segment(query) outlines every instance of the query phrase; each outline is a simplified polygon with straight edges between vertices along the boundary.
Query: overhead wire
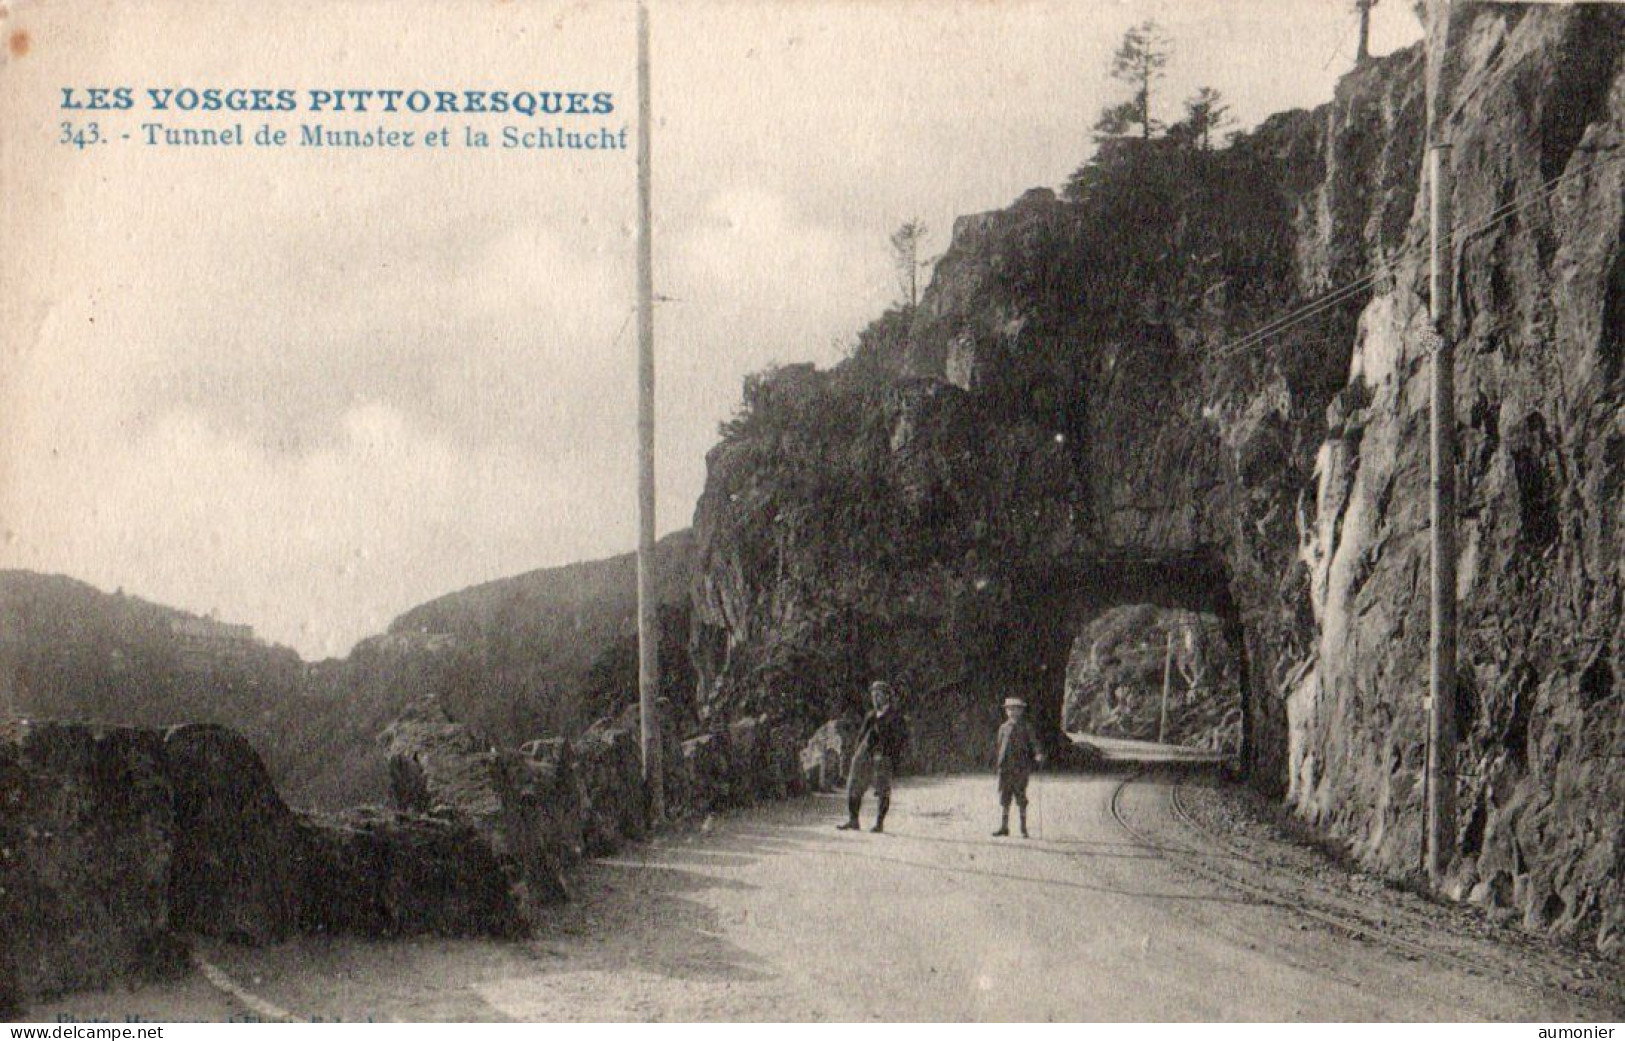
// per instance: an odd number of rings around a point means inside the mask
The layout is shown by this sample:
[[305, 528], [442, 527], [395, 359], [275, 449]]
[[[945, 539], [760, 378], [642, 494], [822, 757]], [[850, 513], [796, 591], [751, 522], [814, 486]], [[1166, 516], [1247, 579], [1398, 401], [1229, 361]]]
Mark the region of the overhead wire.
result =
[[[1208, 355], [1214, 359], [1225, 358], [1257, 349], [1282, 332], [1346, 302], [1396, 268], [1411, 252], [1404, 251], [1378, 264], [1366, 275], [1326, 292], [1239, 338], [1222, 345]], [[1498, 207], [1474, 224], [1455, 230], [1451, 240], [1452, 248], [1460, 247], [1477, 235], [1552, 196], [1569, 180], [1625, 158], [1625, 154], [1615, 154], [1551, 178], [1533, 190]]]

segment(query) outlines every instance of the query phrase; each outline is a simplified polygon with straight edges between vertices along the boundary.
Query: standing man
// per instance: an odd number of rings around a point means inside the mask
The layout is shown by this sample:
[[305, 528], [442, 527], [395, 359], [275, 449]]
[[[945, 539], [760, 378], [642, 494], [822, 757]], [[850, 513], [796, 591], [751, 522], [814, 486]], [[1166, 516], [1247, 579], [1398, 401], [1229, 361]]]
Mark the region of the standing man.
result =
[[1027, 788], [1033, 766], [1044, 762], [1043, 753], [1026, 718], [1026, 702], [1018, 698], [1007, 698], [1003, 704], [1007, 718], [998, 732], [997, 761], [998, 786], [1001, 811], [1001, 825], [992, 834], [996, 837], [1009, 836], [1009, 814], [1011, 801], [1019, 807], [1021, 835], [1028, 838], [1027, 817]]
[[890, 802], [892, 775], [898, 764], [907, 738], [906, 720], [893, 704], [892, 690], [885, 681], [875, 681], [870, 688], [873, 709], [865, 716], [857, 738], [856, 747], [849, 769], [847, 794], [849, 818], [838, 830], [859, 830], [859, 815], [864, 794], [872, 783], [878, 802], [877, 818], [871, 832], [882, 833]]

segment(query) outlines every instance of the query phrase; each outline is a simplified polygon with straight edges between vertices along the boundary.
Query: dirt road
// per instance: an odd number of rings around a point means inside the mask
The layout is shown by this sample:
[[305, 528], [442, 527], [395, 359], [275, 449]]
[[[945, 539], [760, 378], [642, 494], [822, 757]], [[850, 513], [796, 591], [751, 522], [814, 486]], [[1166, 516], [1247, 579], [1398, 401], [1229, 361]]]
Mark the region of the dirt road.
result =
[[[1490, 961], [1459, 961], [1346, 931], [1218, 880], [1179, 853], [1200, 839], [1175, 818], [1166, 777], [1131, 781], [1124, 775], [1046, 775], [1037, 780], [1033, 840], [991, 838], [996, 811], [990, 777], [923, 779], [901, 785], [887, 835], [836, 832], [840, 800], [822, 797], [742, 812], [583, 868], [575, 903], [552, 914], [533, 943], [308, 941], [265, 950], [213, 946], [203, 952], [268, 1009], [325, 1020], [515, 1019], [1342, 1020], [1618, 1018], [1619, 982], [1582, 967], [1566, 982], [1563, 963], [1498, 948]], [[230, 1018], [246, 1010], [195, 976], [176, 984], [73, 998], [34, 1011], [43, 1018]], [[1265, 871], [1264, 862], [1234, 851], [1214, 855], [1241, 879]], [[1426, 929], [1435, 950], [1456, 950], [1446, 923]]]

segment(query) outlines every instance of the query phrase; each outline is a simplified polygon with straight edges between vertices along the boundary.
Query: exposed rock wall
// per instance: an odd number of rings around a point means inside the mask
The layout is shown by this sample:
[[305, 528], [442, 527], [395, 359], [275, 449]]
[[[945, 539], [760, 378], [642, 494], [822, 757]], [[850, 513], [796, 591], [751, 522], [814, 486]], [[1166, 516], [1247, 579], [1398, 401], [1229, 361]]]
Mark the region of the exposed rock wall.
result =
[[1073, 643], [1066, 678], [1065, 725], [1067, 732], [1156, 741], [1226, 752], [1239, 749], [1241, 708], [1238, 666], [1217, 618], [1192, 612], [1160, 610], [1148, 605], [1129, 605], [1109, 610], [1086, 625]]
[[[1625, 714], [1621, 709], [1625, 310], [1625, 266], [1620, 249], [1625, 13], [1606, 5], [1451, 5], [1432, 14], [1430, 66], [1420, 46], [1361, 67], [1319, 111], [1275, 116], [1219, 155], [1129, 144], [1082, 173], [1069, 200], [1033, 191], [1005, 211], [962, 218], [917, 311], [877, 320], [851, 360], [829, 372], [783, 369], [747, 385], [746, 408], [714, 451], [696, 518], [693, 655], [704, 713], [784, 712], [808, 726], [853, 712], [869, 678], [897, 680], [916, 730], [912, 765], [928, 769], [980, 764], [1003, 695], [1027, 695], [1042, 725], [1058, 723], [1066, 649], [1080, 622], [1115, 604], [1141, 602], [1217, 614], [1243, 671], [1244, 753], [1249, 775], [1370, 865], [1399, 876], [1418, 867], [1427, 612], [1426, 232], [1421, 172], [1431, 113], [1455, 143], [1459, 435], [1462, 439], [1462, 868], [1453, 892], [1508, 904], [1527, 926], [1620, 947]], [[1287, 331], [1243, 338], [1296, 304], [1352, 283], [1354, 288]]]
[[[1529, 928], [1595, 937], [1603, 949], [1620, 950], [1625, 926], [1625, 814], [1625, 706], [1618, 681], [1625, 644], [1625, 542], [1620, 491], [1625, 475], [1625, 421], [1620, 374], [1625, 347], [1625, 251], [1621, 250], [1625, 82], [1620, 60], [1625, 14], [1601, 7], [1539, 11], [1474, 5], [1436, 13], [1429, 37], [1436, 49], [1447, 40], [1454, 60], [1428, 69], [1436, 135], [1451, 140], [1458, 244], [1456, 397], [1461, 517], [1459, 526], [1460, 664], [1460, 866], [1453, 891], [1514, 912]], [[1421, 796], [1427, 679], [1429, 345], [1424, 251], [1407, 253], [1362, 317], [1349, 376], [1317, 462], [1314, 514], [1303, 539], [1319, 632], [1313, 666], [1291, 690], [1290, 800], [1302, 815], [1347, 839], [1361, 859], [1396, 873], [1413, 869], [1421, 855]], [[1420, 217], [1412, 222], [1411, 243], [1420, 246]]]

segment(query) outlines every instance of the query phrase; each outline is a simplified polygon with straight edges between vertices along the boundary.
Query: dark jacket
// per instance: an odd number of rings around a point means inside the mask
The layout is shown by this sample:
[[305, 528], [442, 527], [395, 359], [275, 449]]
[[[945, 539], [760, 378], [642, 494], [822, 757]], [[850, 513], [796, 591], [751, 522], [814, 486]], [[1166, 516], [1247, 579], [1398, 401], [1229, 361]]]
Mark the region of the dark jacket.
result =
[[998, 731], [997, 771], [1002, 776], [1025, 777], [1030, 774], [1035, 761], [1043, 757], [1031, 726], [1024, 717], [1018, 721], [1006, 720]]
[[899, 761], [907, 740], [907, 722], [902, 713], [895, 707], [891, 707], [883, 715], [871, 710], [864, 718], [858, 734], [856, 745], [856, 756], [861, 756], [867, 752], [883, 755], [892, 760], [895, 766]]

